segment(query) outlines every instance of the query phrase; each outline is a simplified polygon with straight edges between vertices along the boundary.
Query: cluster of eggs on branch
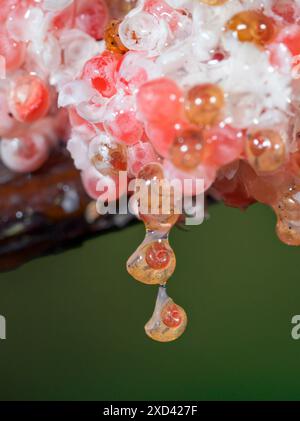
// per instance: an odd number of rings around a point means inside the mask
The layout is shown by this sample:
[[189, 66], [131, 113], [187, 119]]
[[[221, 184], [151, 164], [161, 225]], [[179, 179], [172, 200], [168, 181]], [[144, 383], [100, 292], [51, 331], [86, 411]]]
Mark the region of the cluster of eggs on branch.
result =
[[[290, 192], [290, 186], [295, 185], [300, 174], [298, 152], [299, 88], [296, 59], [300, 52], [299, 4], [295, 1], [251, 0], [247, 1], [225, 0], [142, 0], [124, 18], [111, 21], [104, 32], [105, 49], [85, 63], [79, 77], [60, 92], [60, 102], [69, 109], [72, 125], [72, 132], [68, 146], [91, 197], [97, 199], [104, 179], [111, 179], [118, 184], [118, 168], [127, 171], [129, 177], [154, 182], [165, 179], [204, 179], [204, 190], [231, 206], [244, 208], [257, 201], [268, 204], [274, 209], [278, 217], [277, 231], [280, 238], [288, 244], [300, 244], [297, 223], [300, 218], [298, 196]], [[179, 218], [174, 206], [168, 215], [140, 212], [139, 217], [145, 223], [146, 237], [140, 247], [129, 259], [127, 265], [128, 272], [141, 283], [165, 287], [175, 268], [176, 260], [167, 236]], [[170, 332], [163, 321], [161, 303], [162, 289], [153, 317], [146, 326], [146, 333], [160, 341], [177, 339], [186, 327], [186, 315], [178, 305], [181, 323]], [[125, 192], [119, 185], [117, 195]], [[193, 188], [184, 194], [194, 195]], [[159, 192], [156, 200], [160, 205], [161, 197]]]
[[[66, 132], [65, 115], [67, 111], [71, 129], [68, 137], [67, 146], [81, 175], [86, 192], [94, 199], [98, 199], [105, 184], [113, 183], [118, 187], [108, 200], [115, 201], [127, 191], [119, 179], [119, 173], [126, 171], [129, 179], [140, 179], [150, 183], [165, 180], [204, 180], [204, 190], [228, 205], [244, 209], [256, 201], [269, 205], [277, 212], [277, 234], [287, 244], [300, 245], [300, 142], [300, 6], [298, 0], [112, 0], [107, 3], [114, 11], [109, 22], [107, 5], [101, 0], [0, 0], [3, 12], [0, 34], [0, 53], [7, 75], [5, 83], [0, 82], [1, 109], [0, 114], [1, 155], [4, 162], [16, 171], [32, 171], [42, 164], [48, 155], [49, 145]], [[145, 223], [146, 239], [128, 261], [127, 268], [130, 274], [141, 283], [160, 285], [157, 303], [153, 316], [146, 326], [147, 334], [157, 340], [167, 341], [175, 339], [183, 333], [187, 320], [184, 310], [166, 295], [166, 285], [175, 270], [176, 260], [168, 238], [169, 233], [180, 217], [173, 202], [169, 213], [140, 212], [139, 217]], [[117, 16], [115, 10], [129, 11], [125, 17]], [[196, 193], [192, 187], [183, 193], [189, 197]], [[156, 199], [161, 209], [162, 194], [158, 191]], [[38, 157], [33, 163], [27, 158]]]

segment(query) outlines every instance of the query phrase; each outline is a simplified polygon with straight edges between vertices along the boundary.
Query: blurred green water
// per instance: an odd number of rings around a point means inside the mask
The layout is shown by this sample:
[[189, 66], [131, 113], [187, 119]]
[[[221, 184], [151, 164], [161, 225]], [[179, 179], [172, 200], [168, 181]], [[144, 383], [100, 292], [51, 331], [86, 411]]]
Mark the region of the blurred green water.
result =
[[300, 399], [300, 341], [291, 340], [291, 319], [294, 314], [300, 314], [300, 278], [299, 273], [300, 249], [286, 247], [278, 241], [274, 233], [275, 218], [269, 209], [256, 205], [245, 213], [218, 205], [210, 209], [210, 220], [201, 226], [191, 228], [188, 233], [175, 228], [171, 239], [178, 258], [177, 270], [169, 285], [169, 294], [187, 310], [190, 320], [186, 334], [175, 343], [161, 344], [153, 342], [144, 335], [143, 326], [152, 313], [157, 288], [139, 285], [127, 275], [125, 268], [126, 259], [143, 238], [143, 226], [137, 226], [87, 242], [84, 247], [61, 254], [36, 260], [15, 271], [0, 275], [0, 313], [7, 318], [7, 341], [0, 341], [0, 400], [8, 400], [210, 400], [273, 399], [296, 400]]

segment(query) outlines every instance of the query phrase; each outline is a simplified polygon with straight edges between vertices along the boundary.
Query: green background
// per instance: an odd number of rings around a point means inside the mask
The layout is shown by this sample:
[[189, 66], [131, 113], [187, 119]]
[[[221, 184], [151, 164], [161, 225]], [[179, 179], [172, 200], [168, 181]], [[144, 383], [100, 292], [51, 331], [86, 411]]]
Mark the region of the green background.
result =
[[300, 396], [300, 342], [291, 339], [291, 317], [300, 313], [299, 249], [285, 246], [278, 241], [274, 231], [275, 217], [269, 209], [255, 204], [247, 213], [217, 205], [210, 208], [210, 219], [201, 226], [184, 231], [176, 228], [172, 234], [171, 241], [177, 255], [177, 269], [169, 285], [169, 295], [187, 310], [189, 321], [187, 333], [175, 343], [163, 344], [153, 342], [144, 335], [143, 326], [152, 313], [157, 289], [134, 282], [126, 273], [125, 264], [127, 258], [143, 238], [143, 227], [139, 225], [89, 241], [82, 248], [36, 260], [14, 271], [0, 275], [0, 313], [7, 318], [7, 341], [0, 341], [0, 400], [198, 400], [298, 400]]

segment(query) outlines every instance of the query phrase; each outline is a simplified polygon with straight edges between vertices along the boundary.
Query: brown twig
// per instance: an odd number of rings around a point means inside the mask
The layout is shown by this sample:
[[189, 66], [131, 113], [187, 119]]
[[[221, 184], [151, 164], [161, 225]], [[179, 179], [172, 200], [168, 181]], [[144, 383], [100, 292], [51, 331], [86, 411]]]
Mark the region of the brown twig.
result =
[[67, 153], [63, 148], [54, 152], [49, 160], [42, 169], [33, 174], [23, 175], [12, 173], [0, 163], [0, 271], [8, 270], [16, 267], [33, 258], [46, 254], [58, 252], [80, 244], [87, 239], [93, 236], [126, 226], [134, 220], [131, 216], [111, 216], [99, 217], [95, 210], [95, 205], [84, 191], [79, 174]]

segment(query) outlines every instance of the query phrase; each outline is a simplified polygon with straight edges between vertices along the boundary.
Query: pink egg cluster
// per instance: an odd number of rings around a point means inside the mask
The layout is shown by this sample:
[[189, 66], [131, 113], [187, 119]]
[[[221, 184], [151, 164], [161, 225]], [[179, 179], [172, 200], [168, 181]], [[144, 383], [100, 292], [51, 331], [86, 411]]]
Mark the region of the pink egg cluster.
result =
[[[109, 21], [107, 8], [103, 0], [0, 0], [1, 11], [0, 40], [0, 56], [1, 76], [7, 78], [0, 81], [0, 128], [2, 160], [15, 171], [34, 171], [46, 160], [51, 146], [59, 139], [67, 139], [67, 146], [81, 175], [86, 192], [96, 201], [105, 186], [117, 186], [108, 201], [116, 201], [128, 188], [120, 183], [119, 174], [126, 171], [128, 179], [157, 180], [203, 180], [204, 191], [228, 205], [242, 209], [257, 201], [271, 206], [277, 215], [277, 234], [285, 244], [300, 245], [300, 0], [110, 0], [113, 9], [131, 10], [124, 18]], [[187, 313], [166, 294], [166, 283], [175, 270], [176, 260], [168, 241], [168, 234], [179, 218], [173, 206], [169, 214], [139, 214], [146, 227], [146, 238], [127, 263], [128, 272], [141, 283], [160, 286], [154, 314], [145, 327], [147, 335], [158, 341], [171, 341], [182, 335], [187, 323]], [[193, 187], [183, 194], [191, 197], [196, 192]]]
[[1, 159], [12, 170], [18, 172], [31, 172], [37, 170], [48, 158], [50, 150], [61, 140], [67, 139], [69, 132], [68, 116], [66, 111], [57, 107], [57, 91], [66, 83], [76, 77], [82, 66], [88, 59], [99, 51], [99, 44], [108, 21], [108, 10], [104, 0], [0, 0], [0, 123], [1, 149]]
[[[122, 161], [121, 169], [128, 171], [129, 177], [135, 178], [144, 165], [157, 162], [163, 167], [164, 175], [167, 179], [204, 178], [204, 188], [230, 205], [242, 208], [257, 200], [273, 206], [281, 221], [282, 213], [278, 212], [277, 204], [282, 191], [299, 175], [297, 165], [299, 108], [300, 52], [300, 6], [298, 1], [248, 0], [209, 1], [193, 0], [143, 0], [120, 21], [115, 21], [105, 35], [106, 49], [85, 63], [78, 78], [65, 85], [59, 93], [59, 106], [68, 107], [71, 119], [72, 133], [68, 146], [77, 166], [82, 172], [83, 181], [89, 194], [94, 198], [98, 197], [97, 185], [105, 176], [117, 180], [118, 159]], [[112, 160], [111, 154], [120, 157]]]
[[[300, 90], [300, 2], [295, 0], [140, 0], [124, 19], [111, 22], [105, 33], [105, 49], [85, 63], [78, 78], [66, 84], [59, 93], [59, 106], [69, 108], [72, 131], [68, 146], [77, 167], [82, 173], [83, 182], [90, 196], [97, 199], [105, 181], [117, 184], [119, 171], [127, 171], [129, 178], [141, 178], [147, 180], [202, 179], [209, 194], [231, 206], [244, 208], [256, 201], [267, 204], [275, 210], [278, 219], [277, 230], [279, 237], [287, 244], [300, 245], [300, 146], [299, 142]], [[179, 217], [172, 213], [168, 215], [140, 215], [146, 226], [146, 239], [128, 261], [127, 270], [139, 282], [160, 286], [154, 314], [145, 327], [148, 337], [163, 342], [176, 339], [184, 332], [187, 322], [186, 312], [166, 295], [166, 283], [173, 273], [176, 265], [175, 255], [168, 242], [168, 233]], [[120, 184], [111, 200], [115, 200], [125, 191]], [[165, 317], [166, 306], [173, 309]], [[194, 195], [193, 189], [183, 193]]]

